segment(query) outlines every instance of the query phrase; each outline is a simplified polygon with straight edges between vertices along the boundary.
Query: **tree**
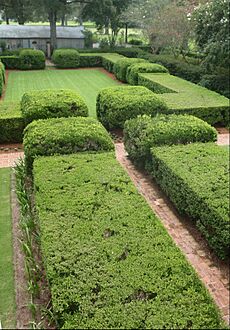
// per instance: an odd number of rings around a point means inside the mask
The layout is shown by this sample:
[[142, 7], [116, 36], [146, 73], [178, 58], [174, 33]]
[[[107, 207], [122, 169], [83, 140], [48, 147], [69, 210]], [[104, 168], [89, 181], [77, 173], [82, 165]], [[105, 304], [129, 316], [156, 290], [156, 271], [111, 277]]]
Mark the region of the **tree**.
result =
[[25, 22], [31, 19], [32, 20], [35, 1], [33, 0], [2, 0], [0, 5], [0, 9], [2, 9], [4, 13], [7, 25], [8, 23], [9, 25], [9, 19], [14, 19], [21, 25], [25, 24]]
[[109, 36], [110, 46], [112, 47], [115, 45], [119, 30], [123, 27], [124, 23], [122, 19], [122, 14], [134, 0], [94, 0], [94, 3], [86, 4], [83, 10], [83, 17], [94, 21], [99, 29], [105, 28], [109, 31], [111, 28], [111, 34]]
[[213, 0], [199, 7], [195, 10], [193, 15], [195, 27], [195, 37], [197, 44], [201, 50], [205, 52], [206, 56], [204, 63], [207, 66], [211, 65], [228, 67], [230, 63], [229, 56], [229, 46], [230, 42], [229, 27], [229, 2], [226, 0]]

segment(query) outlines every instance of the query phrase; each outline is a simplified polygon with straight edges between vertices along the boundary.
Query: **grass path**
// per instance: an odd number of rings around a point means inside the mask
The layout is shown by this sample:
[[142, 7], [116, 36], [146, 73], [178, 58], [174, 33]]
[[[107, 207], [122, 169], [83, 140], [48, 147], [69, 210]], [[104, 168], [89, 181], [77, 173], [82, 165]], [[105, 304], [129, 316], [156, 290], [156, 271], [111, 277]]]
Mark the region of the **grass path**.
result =
[[99, 70], [95, 69], [90, 70], [81, 69], [77, 70], [50, 70], [28, 71], [17, 71], [9, 72], [8, 82], [4, 101], [10, 101], [14, 102], [19, 101], [24, 93], [30, 90], [53, 89], [71, 89], [77, 91], [85, 100], [89, 108], [90, 116], [96, 117], [96, 98], [99, 91], [103, 88], [117, 85], [118, 83], [107, 75]]
[[11, 168], [4, 168], [0, 170], [0, 252], [0, 318], [3, 328], [7, 328], [11, 329], [15, 328], [15, 296], [14, 283], [13, 262], [12, 239], [12, 225], [11, 218], [10, 195], [10, 184]]

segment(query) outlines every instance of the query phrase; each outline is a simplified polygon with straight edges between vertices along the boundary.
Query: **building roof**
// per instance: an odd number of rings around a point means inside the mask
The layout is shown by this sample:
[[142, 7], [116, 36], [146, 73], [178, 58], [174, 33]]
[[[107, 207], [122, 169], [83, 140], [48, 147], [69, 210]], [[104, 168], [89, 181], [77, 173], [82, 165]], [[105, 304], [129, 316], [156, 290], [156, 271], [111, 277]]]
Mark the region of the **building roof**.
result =
[[[0, 25], [0, 39], [35, 39], [37, 38], [42, 39], [46, 39], [50, 38], [50, 27], [48, 26], [39, 26], [33, 25], [35, 26], [23, 25]], [[85, 29], [81, 26], [75, 27], [66, 27], [57, 26], [57, 38], [72, 39], [84, 39], [84, 35], [82, 31]]]

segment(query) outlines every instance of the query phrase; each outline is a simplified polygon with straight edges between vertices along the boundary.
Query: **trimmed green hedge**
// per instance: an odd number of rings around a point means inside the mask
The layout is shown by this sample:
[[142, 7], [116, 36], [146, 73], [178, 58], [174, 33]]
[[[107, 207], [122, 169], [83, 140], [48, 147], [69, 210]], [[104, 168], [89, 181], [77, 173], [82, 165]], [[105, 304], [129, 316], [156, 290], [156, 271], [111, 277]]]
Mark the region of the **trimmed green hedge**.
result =
[[168, 108], [162, 112], [168, 114], [189, 114], [200, 118], [212, 125], [217, 124], [217, 123], [229, 126], [229, 100], [223, 96], [198, 85], [196, 85], [183, 79], [167, 74], [162, 74], [140, 73], [138, 77], [138, 84], [151, 89], [154, 93], [164, 93], [161, 95], [157, 95], [167, 104]]
[[44, 155], [67, 154], [83, 151], [109, 151], [114, 150], [114, 145], [111, 138], [103, 126], [97, 120], [92, 118], [79, 117], [77, 118], [59, 118], [34, 121], [25, 128], [23, 141], [27, 167], [31, 168], [35, 157]]
[[102, 61], [101, 54], [91, 54], [85, 53], [87, 54], [80, 54], [80, 62], [79, 66], [82, 67], [101, 67], [102, 65]]
[[146, 165], [146, 163], [150, 161], [151, 155], [150, 150], [153, 146], [179, 144], [187, 144], [193, 142], [202, 142], [217, 141], [217, 131], [207, 123], [200, 119], [189, 115], [158, 115], [155, 117], [150, 117], [145, 115], [126, 121], [124, 127], [124, 141], [125, 147], [131, 159], [140, 164]]
[[119, 86], [117, 87], [112, 87], [101, 90], [98, 95], [97, 100], [96, 109], [98, 118], [106, 128], [123, 128], [125, 121], [128, 119], [134, 118], [142, 114], [155, 115], [157, 112], [166, 111], [167, 109], [166, 103], [159, 99], [158, 96], [153, 93], [144, 87], [138, 86]]
[[119, 60], [123, 59], [125, 58], [121, 55], [114, 53], [115, 54], [111, 54], [107, 53], [109, 54], [102, 54], [102, 65], [105, 69], [111, 73], [113, 73], [115, 65]]
[[18, 142], [22, 142], [23, 136], [23, 131], [25, 127], [25, 124], [21, 114], [20, 108], [20, 104], [18, 103], [0, 102], [0, 143], [6, 143], [10, 142], [14, 143]]
[[4, 65], [5, 65], [6, 69], [18, 69], [19, 67], [19, 56], [7, 56], [3, 55], [5, 56], [0, 56], [0, 62], [1, 60]]
[[167, 69], [161, 65], [157, 64], [149, 63], [137, 63], [139, 64], [134, 64], [129, 67], [128, 66], [127, 72], [126, 79], [129, 84], [134, 85], [138, 85], [138, 77], [139, 73], [168, 73], [168, 69]]
[[217, 329], [223, 329], [224, 325], [212, 299], [194, 270], [153, 213], [143, 197], [139, 194], [128, 176], [115, 159], [115, 155], [108, 153], [99, 154], [82, 154], [53, 157], [43, 157], [34, 161], [34, 172], [35, 201], [41, 234], [41, 249], [52, 298], [52, 306], [58, 329]]
[[123, 82], [127, 82], [126, 78], [128, 67], [129, 67], [134, 64], [141, 63], [145, 63], [146, 61], [142, 59], [132, 58], [128, 58], [126, 59], [122, 59], [117, 61], [114, 66], [114, 73], [117, 79]]
[[151, 149], [152, 155], [152, 174], [177, 208], [179, 212], [187, 215], [195, 221], [198, 227], [219, 257], [224, 258], [229, 256], [230, 238], [229, 203], [229, 154], [228, 150], [213, 143], [207, 143], [203, 144], [192, 144], [184, 146], [160, 147]]
[[81, 59], [80, 61], [80, 56], [79, 52], [75, 49], [58, 49], [56, 50], [55, 50], [52, 56], [52, 60], [57, 67], [60, 68], [76, 68], [80, 67]]
[[63, 117], [88, 116], [88, 108], [84, 100], [80, 95], [75, 92], [71, 90], [63, 90], [43, 90], [31, 91], [24, 94], [21, 101], [21, 107], [22, 115], [26, 122], [28, 123], [34, 120], [43, 119]]
[[45, 55], [41, 50], [23, 49], [25, 50], [21, 50], [19, 54], [19, 61], [18, 68], [22, 70], [35, 70], [44, 69], [45, 67]]

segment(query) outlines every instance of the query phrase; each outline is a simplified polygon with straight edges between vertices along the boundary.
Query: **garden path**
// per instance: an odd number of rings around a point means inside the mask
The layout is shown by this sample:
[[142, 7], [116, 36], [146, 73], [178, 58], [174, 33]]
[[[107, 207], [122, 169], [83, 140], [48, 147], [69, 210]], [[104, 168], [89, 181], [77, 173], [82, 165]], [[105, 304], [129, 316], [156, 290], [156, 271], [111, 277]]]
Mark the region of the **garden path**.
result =
[[[144, 197], [154, 211], [159, 217], [176, 244], [183, 252], [195, 269], [218, 305], [222, 313], [225, 320], [229, 323], [229, 300], [230, 294], [228, 262], [223, 262], [213, 255], [199, 232], [191, 221], [180, 216], [164, 194], [160, 190], [151, 177], [144, 172], [137, 169], [128, 158], [122, 142], [115, 143], [116, 149], [116, 156], [121, 165], [124, 167], [139, 191]], [[7, 144], [5, 145], [0, 145], [0, 167], [13, 167], [15, 163], [19, 158], [24, 156], [22, 145], [18, 144]], [[217, 143], [220, 145], [229, 145], [229, 131], [225, 129], [218, 129], [219, 134]]]

